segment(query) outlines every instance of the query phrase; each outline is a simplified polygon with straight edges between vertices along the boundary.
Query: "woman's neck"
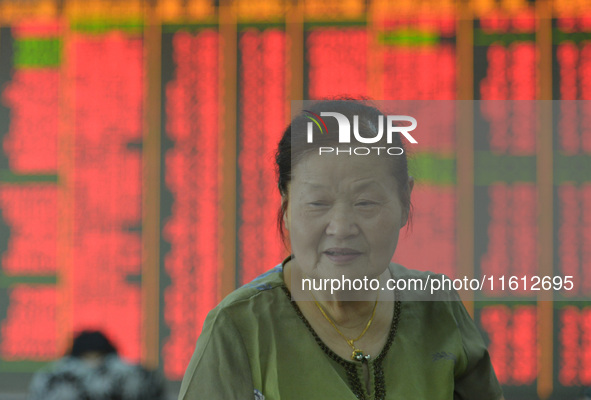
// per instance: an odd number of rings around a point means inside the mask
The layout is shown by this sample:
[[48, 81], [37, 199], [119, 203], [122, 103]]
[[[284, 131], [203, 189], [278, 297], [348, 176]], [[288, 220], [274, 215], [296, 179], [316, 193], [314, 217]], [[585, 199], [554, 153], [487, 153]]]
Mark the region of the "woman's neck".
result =
[[[299, 302], [305, 301], [312, 302], [316, 301], [334, 323], [341, 327], [348, 328], [354, 328], [366, 324], [374, 309], [377, 301], [388, 300], [392, 301], [388, 295], [380, 295], [379, 290], [360, 293], [337, 291], [330, 292], [330, 290], [321, 291], [307, 290], [297, 290], [300, 286], [292, 286], [306, 278], [301, 269], [296, 266], [293, 259], [289, 259], [284, 265], [283, 272], [284, 281], [292, 294], [292, 298]], [[379, 278], [381, 280], [386, 279], [390, 276], [388, 268]], [[294, 290], [298, 293], [294, 296]]]

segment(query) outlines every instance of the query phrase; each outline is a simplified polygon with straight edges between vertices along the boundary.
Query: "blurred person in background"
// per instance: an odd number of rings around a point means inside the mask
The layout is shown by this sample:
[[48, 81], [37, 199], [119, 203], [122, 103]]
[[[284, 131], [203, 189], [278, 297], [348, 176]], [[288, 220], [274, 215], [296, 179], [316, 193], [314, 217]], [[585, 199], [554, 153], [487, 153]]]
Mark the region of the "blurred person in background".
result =
[[586, 387], [588, 388], [583, 388], [579, 397], [578, 396], [578, 400], [591, 400], [591, 387]]
[[104, 334], [98, 331], [83, 331], [75, 337], [71, 351], [64, 357], [56, 361], [34, 375], [30, 387], [28, 400], [160, 400], [165, 398], [165, 382], [161, 375], [154, 371], [150, 371], [138, 365], [128, 363], [120, 358], [115, 347]]

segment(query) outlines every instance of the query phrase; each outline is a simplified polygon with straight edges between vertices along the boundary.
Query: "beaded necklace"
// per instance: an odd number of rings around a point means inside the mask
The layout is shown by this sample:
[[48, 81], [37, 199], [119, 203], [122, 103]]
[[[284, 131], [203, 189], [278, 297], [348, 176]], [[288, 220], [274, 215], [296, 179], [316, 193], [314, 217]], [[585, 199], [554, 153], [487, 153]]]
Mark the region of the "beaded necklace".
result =
[[375, 316], [376, 309], [378, 304], [379, 292], [378, 293], [373, 308], [371, 316], [366, 325], [365, 328], [357, 338], [353, 339], [348, 339], [341, 331], [337, 326], [335, 322], [330, 318], [322, 306], [321, 306], [312, 293], [314, 300], [315, 304], [324, 317], [353, 350], [351, 356], [352, 360], [362, 361], [364, 358], [367, 359], [371, 358], [369, 354], [365, 355], [363, 351], [355, 346], [355, 342], [359, 341], [365, 334], [368, 330], [372, 323]]
[[[363, 385], [357, 373], [356, 369], [359, 364], [369, 362], [365, 358], [360, 361], [349, 361], [345, 360], [332, 351], [322, 340], [316, 333], [297, 305], [295, 301], [292, 301], [290, 291], [284, 284], [282, 288], [289, 300], [298, 316], [310, 332], [319, 346], [327, 356], [339, 364], [345, 369], [351, 390], [358, 399], [363, 400], [368, 400], [364, 393]], [[395, 299], [392, 323], [390, 329], [386, 343], [379, 355], [375, 359], [373, 363], [374, 369], [374, 400], [385, 400], [386, 394], [386, 389], [385, 380], [382, 362], [385, 357], [395, 338], [400, 318], [401, 306], [398, 290], [395, 290]]]

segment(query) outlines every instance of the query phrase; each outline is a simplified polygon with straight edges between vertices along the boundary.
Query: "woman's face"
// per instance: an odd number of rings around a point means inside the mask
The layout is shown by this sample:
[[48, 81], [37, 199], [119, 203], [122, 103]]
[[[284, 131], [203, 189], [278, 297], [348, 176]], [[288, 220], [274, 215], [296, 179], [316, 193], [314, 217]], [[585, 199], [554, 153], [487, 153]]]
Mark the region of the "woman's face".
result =
[[[294, 263], [307, 278], [346, 278], [351, 279], [376, 278], [386, 270], [396, 249], [400, 230], [406, 223], [407, 213], [402, 204], [396, 181], [391, 170], [391, 162], [384, 157], [370, 156], [322, 155], [311, 154], [306, 156], [293, 168], [292, 179], [289, 186], [288, 205], [284, 223], [290, 234]], [[408, 190], [412, 189], [411, 181]]]

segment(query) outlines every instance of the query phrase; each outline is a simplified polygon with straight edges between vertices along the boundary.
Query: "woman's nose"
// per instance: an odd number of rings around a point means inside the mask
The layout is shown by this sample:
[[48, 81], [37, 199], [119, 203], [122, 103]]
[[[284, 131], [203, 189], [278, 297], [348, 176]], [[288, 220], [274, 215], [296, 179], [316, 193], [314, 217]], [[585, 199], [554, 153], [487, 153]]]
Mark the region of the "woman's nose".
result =
[[359, 233], [359, 229], [355, 221], [355, 216], [353, 211], [351, 208], [344, 205], [335, 205], [329, 214], [329, 221], [326, 230], [326, 234], [330, 236], [334, 236], [339, 239], [346, 238], [350, 236], [354, 236]]

